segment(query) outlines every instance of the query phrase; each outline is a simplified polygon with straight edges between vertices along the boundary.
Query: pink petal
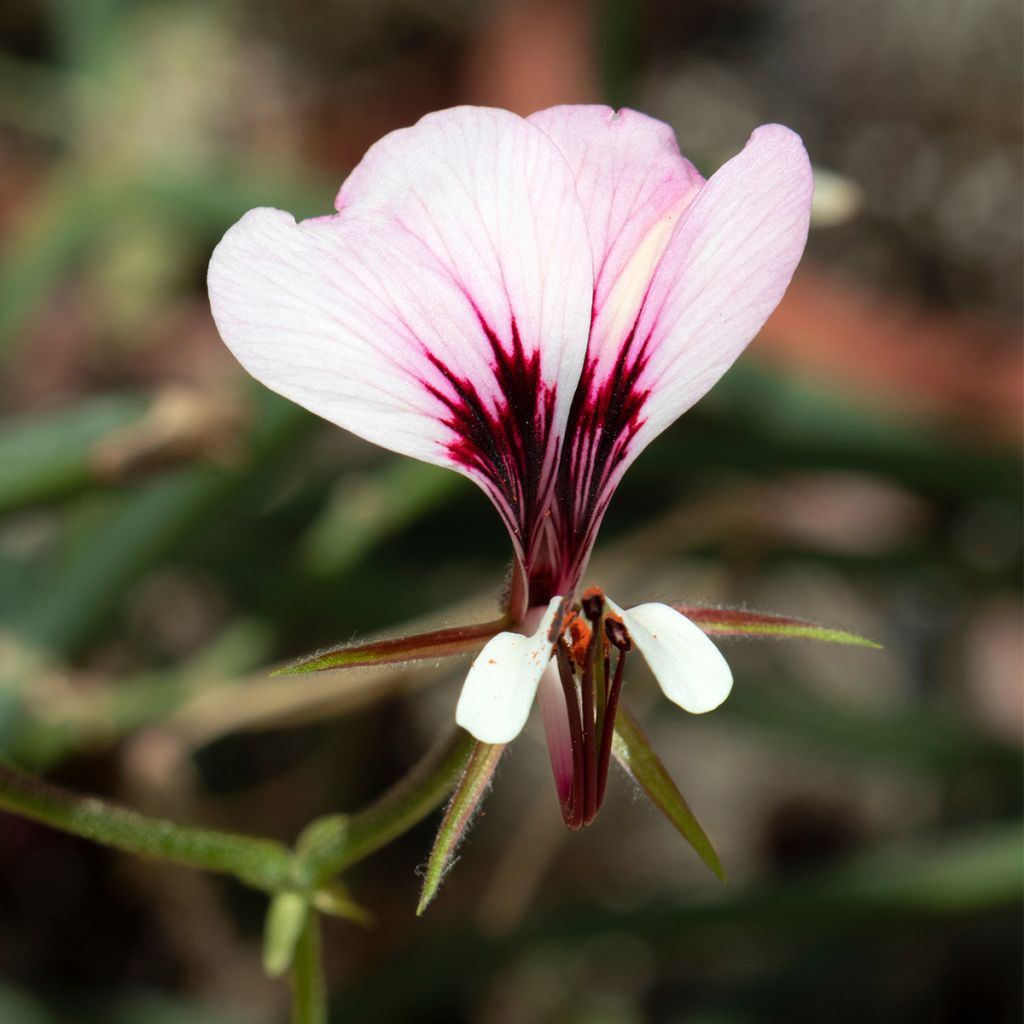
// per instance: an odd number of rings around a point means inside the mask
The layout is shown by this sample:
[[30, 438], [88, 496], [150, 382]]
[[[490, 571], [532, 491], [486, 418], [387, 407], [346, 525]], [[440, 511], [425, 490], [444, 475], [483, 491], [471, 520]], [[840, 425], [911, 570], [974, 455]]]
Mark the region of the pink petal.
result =
[[643, 419], [633, 447], [632, 456], [695, 403], [719, 380], [762, 326], [781, 299], [805, 248], [814, 180], [801, 138], [781, 125], [766, 125], [755, 130], [743, 151], [711, 177], [681, 219], [663, 256], [635, 329], [638, 360], [637, 390], [650, 391], [644, 402]]
[[604, 106], [567, 106], [552, 107], [529, 116], [528, 120], [542, 129], [559, 147], [572, 169], [577, 191], [585, 212], [594, 258], [595, 312], [603, 311], [610, 297], [626, 309], [617, 316], [635, 315], [674, 224], [704, 182], [691, 163], [681, 156], [672, 127], [628, 108], [616, 111]]
[[592, 328], [588, 361], [563, 463], [575, 504], [570, 535], [583, 538], [584, 559], [617, 481], [639, 451], [706, 393], [740, 354], [781, 299], [803, 251], [808, 228], [813, 181], [807, 155], [798, 136], [780, 125], [757, 128], [743, 151], [725, 165], [692, 198], [677, 221], [634, 316], [623, 318], [624, 305], [611, 302], [599, 311]]
[[[598, 451], [602, 438], [614, 448], [625, 448], [631, 438], [630, 407], [616, 409], [615, 360], [638, 313], [674, 227], [704, 182], [696, 170], [681, 156], [671, 127], [632, 110], [615, 111], [603, 106], [559, 106], [536, 113], [529, 118], [555, 141], [571, 168], [586, 217], [594, 262], [594, 315], [587, 360], [569, 422], [569, 442], [562, 454], [560, 500], [552, 525], [555, 571], [553, 589], [557, 592], [573, 588], [581, 573], [612, 490], [606, 486], [606, 468], [614, 463], [615, 451]], [[595, 376], [597, 366], [602, 367], [600, 381]]]
[[213, 255], [209, 275], [211, 303], [221, 335], [244, 366], [267, 386], [374, 443], [461, 471], [481, 485], [497, 504], [522, 554], [536, 541], [569, 408], [584, 359], [592, 295], [592, 269], [586, 228], [569, 169], [557, 148], [536, 127], [505, 111], [459, 108], [428, 116], [413, 127], [390, 134], [372, 148], [339, 193], [340, 215], [297, 223], [277, 210], [253, 210], [229, 231]]

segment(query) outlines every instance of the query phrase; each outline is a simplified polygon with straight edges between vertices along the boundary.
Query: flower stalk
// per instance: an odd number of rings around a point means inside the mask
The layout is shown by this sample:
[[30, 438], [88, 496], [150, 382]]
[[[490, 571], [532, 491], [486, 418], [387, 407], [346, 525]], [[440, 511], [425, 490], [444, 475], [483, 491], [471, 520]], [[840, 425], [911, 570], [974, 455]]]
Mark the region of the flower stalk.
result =
[[320, 926], [317, 916], [311, 913], [307, 916], [297, 942], [291, 979], [292, 989], [292, 1024], [327, 1024], [327, 994], [321, 953]]

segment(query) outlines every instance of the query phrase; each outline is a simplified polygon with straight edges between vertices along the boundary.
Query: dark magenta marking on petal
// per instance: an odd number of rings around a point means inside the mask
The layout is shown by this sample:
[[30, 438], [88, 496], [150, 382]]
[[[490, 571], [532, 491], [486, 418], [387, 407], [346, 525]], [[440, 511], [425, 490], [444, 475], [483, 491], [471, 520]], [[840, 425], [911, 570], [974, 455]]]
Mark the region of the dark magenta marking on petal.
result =
[[[526, 352], [514, 316], [510, 323], [511, 350], [507, 350], [477, 308], [475, 312], [492, 354], [493, 392], [499, 396], [496, 406], [482, 396], [477, 383], [452, 371], [436, 354], [426, 351], [427, 357], [446, 383], [421, 382], [448, 409], [443, 421], [457, 437], [447, 445], [450, 457], [485, 482], [522, 550], [528, 575], [532, 576], [544, 518], [548, 510], [553, 472], [552, 456], [558, 441], [551, 436], [556, 394], [542, 379], [540, 351]], [[556, 592], [534, 595], [537, 604], [548, 601]]]
[[528, 605], [544, 605], [554, 596], [567, 594], [576, 587], [611, 495], [610, 486], [644, 420], [642, 410], [650, 391], [638, 385], [648, 361], [649, 336], [638, 344], [635, 324], [622, 345], [610, 374], [597, 381], [597, 358], [587, 358], [570, 409], [566, 437], [557, 468], [553, 461], [560, 439], [551, 435], [556, 400], [554, 390], [542, 380], [540, 351], [526, 352], [514, 316], [510, 322], [511, 349], [506, 349], [494, 330], [474, 305], [479, 324], [490, 348], [493, 386], [483, 390], [498, 396], [497, 403], [481, 394], [479, 383], [453, 372], [434, 352], [425, 353], [442, 380], [422, 380], [423, 386], [446, 407], [443, 421], [456, 437], [447, 445], [450, 457], [485, 483], [521, 550], [528, 583]]
[[639, 317], [623, 343], [611, 372], [599, 383], [596, 378], [597, 358], [588, 357], [570, 411], [566, 449], [562, 454], [555, 488], [559, 513], [558, 532], [562, 558], [566, 560], [565, 573], [574, 585], [592, 545], [595, 533], [611, 497], [610, 483], [625, 458], [637, 433], [644, 423], [643, 408], [650, 391], [638, 384], [649, 359], [650, 334], [638, 345], [636, 334]]

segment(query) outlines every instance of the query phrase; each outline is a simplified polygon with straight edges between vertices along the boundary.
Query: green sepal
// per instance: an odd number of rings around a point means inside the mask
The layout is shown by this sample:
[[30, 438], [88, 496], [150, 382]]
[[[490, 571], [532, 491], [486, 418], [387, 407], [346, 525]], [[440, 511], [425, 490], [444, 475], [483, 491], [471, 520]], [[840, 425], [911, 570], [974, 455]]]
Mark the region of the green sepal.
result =
[[316, 653], [272, 672], [271, 676], [285, 676], [339, 669], [397, 664], [422, 660], [430, 660], [478, 652], [489, 639], [507, 627], [508, 621], [503, 618], [489, 622], [445, 629], [414, 635], [345, 645]]
[[701, 859], [723, 883], [727, 881], [725, 870], [709, 839], [659, 758], [650, 745], [648, 738], [627, 708], [620, 704], [617, 715], [613, 743], [613, 753], [619, 763], [641, 788], [657, 809], [661, 811], [674, 827], [692, 847]]
[[420, 916], [435, 897], [447, 873], [453, 864], [456, 850], [464, 837], [482, 801], [489, 789], [493, 775], [504, 749], [504, 745], [494, 745], [476, 742], [446, 809], [428, 861], [416, 914]]
[[772, 637], [794, 639], [807, 639], [844, 645], [882, 649], [882, 645], [866, 637], [844, 630], [826, 627], [801, 619], [738, 609], [711, 608], [697, 606], [671, 605], [679, 612], [695, 623], [708, 635], [730, 637]]

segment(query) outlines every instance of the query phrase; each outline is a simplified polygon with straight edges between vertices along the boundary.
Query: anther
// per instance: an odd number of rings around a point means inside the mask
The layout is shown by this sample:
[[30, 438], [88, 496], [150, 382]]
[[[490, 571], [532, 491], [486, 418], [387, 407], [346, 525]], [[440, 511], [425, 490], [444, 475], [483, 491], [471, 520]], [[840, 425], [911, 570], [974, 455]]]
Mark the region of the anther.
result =
[[581, 598], [581, 608], [586, 618], [592, 622], [596, 622], [602, 614], [605, 601], [603, 591], [598, 587], [590, 587], [583, 594]]
[[572, 657], [577, 666], [581, 669], [585, 668], [587, 655], [589, 648], [593, 631], [582, 618], [577, 615], [569, 625], [569, 640]]
[[605, 619], [605, 632], [610, 644], [624, 653], [631, 649], [632, 643], [624, 623], [618, 618], [609, 613]]

